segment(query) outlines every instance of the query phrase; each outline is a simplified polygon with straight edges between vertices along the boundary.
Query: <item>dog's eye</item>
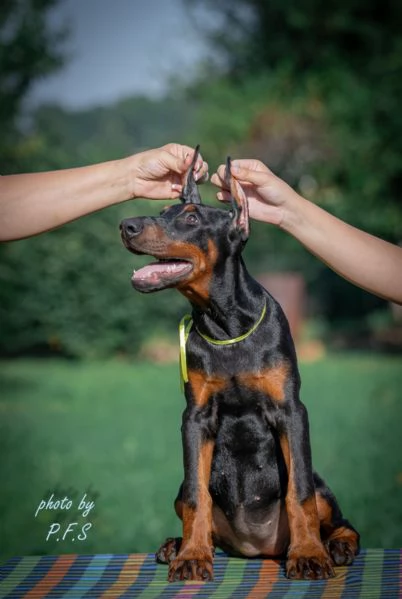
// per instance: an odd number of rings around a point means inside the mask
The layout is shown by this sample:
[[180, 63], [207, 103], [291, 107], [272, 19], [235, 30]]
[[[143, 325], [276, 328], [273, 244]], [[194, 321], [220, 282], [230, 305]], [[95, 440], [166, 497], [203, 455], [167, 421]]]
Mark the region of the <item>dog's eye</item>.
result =
[[197, 215], [193, 213], [191, 213], [186, 216], [186, 223], [192, 225], [198, 224], [199, 221]]

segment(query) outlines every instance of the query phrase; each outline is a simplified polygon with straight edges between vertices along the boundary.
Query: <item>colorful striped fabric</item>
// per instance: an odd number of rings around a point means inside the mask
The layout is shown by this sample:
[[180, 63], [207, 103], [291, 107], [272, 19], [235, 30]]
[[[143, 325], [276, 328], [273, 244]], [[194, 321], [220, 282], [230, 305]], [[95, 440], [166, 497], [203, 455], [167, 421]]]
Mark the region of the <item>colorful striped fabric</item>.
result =
[[61, 598], [80, 599], [85, 597], [101, 599], [118, 598], [129, 598], [154, 599], [159, 597], [181, 599], [198, 598], [243, 599], [247, 598], [298, 599], [341, 599], [402, 598], [402, 550], [363, 550], [352, 567], [336, 568], [336, 578], [326, 581], [289, 581], [284, 575], [283, 563], [270, 560], [253, 560], [229, 558], [222, 554], [216, 555], [214, 567], [215, 580], [209, 583], [193, 582], [167, 584], [167, 566], [156, 565], [152, 554], [115, 555], [71, 555], [13, 558], [0, 568], [0, 597], [11, 599]]

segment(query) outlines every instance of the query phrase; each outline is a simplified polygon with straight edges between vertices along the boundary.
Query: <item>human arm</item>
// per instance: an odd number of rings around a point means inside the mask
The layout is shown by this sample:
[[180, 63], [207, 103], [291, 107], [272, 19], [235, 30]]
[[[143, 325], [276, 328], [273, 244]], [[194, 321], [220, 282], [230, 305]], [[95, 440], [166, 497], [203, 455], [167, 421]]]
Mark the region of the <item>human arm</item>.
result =
[[[5, 241], [19, 239], [50, 230], [80, 217], [108, 206], [139, 197], [154, 199], [174, 199], [180, 196], [182, 177], [191, 162], [194, 150], [179, 144], [169, 144], [163, 147], [146, 151], [118, 160], [82, 167], [57, 171], [12, 175], [0, 177], [0, 241]], [[200, 159], [195, 168], [197, 180], [206, 175], [208, 165]]]
[[[251, 217], [268, 223], [275, 224], [298, 240], [310, 251], [341, 276], [358, 286], [385, 299], [402, 304], [402, 248], [385, 241], [346, 223], [301, 196], [282, 180], [276, 176], [262, 163], [256, 160], [233, 160], [232, 173], [240, 182], [248, 198]], [[210, 180], [223, 189], [218, 195], [219, 199], [227, 199], [223, 181], [224, 167], [223, 164]]]

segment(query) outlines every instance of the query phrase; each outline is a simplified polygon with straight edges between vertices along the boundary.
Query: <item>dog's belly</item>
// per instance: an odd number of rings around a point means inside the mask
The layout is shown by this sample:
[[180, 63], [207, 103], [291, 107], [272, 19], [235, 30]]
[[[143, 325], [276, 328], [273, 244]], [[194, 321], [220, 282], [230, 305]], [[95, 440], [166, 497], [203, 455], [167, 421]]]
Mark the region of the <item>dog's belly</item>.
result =
[[243, 506], [239, 506], [234, 518], [230, 522], [222, 510], [214, 503], [212, 515], [213, 521], [213, 535], [215, 544], [219, 546], [230, 554], [248, 557], [265, 556], [278, 556], [285, 553], [289, 544], [289, 528], [286, 508], [279, 499], [267, 509], [264, 514], [259, 513], [257, 518], [253, 520], [253, 514], [246, 511]]
[[222, 416], [216, 439], [210, 482], [210, 491], [213, 503], [213, 530], [216, 543], [230, 553], [250, 557], [260, 555], [272, 556], [282, 554], [289, 544], [289, 531], [287, 515], [284, 502], [286, 493], [287, 478], [286, 469], [276, 433], [269, 425], [255, 406], [253, 410], [240, 411]]

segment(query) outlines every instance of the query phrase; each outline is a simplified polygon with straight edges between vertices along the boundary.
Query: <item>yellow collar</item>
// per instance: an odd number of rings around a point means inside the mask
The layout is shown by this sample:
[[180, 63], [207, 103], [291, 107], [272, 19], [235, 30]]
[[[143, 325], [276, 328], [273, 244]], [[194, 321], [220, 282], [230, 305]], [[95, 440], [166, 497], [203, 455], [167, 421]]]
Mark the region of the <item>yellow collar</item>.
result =
[[193, 321], [190, 314], [185, 314], [181, 320], [179, 326], [180, 355], [180, 374], [181, 390], [184, 391], [184, 383], [188, 382], [187, 360], [186, 357], [186, 344]]
[[[193, 322], [191, 315], [185, 314], [181, 320], [179, 326], [180, 354], [180, 368], [181, 388], [184, 389], [184, 383], [188, 383], [188, 376], [186, 354], [186, 344]], [[253, 333], [258, 327], [260, 325], [266, 314], [266, 303], [265, 303], [261, 314], [258, 320], [249, 331], [244, 334], [232, 339], [224, 340], [216, 340], [200, 332], [196, 326], [197, 333], [205, 340], [212, 344], [221, 346], [234, 344], [245, 339]]]

